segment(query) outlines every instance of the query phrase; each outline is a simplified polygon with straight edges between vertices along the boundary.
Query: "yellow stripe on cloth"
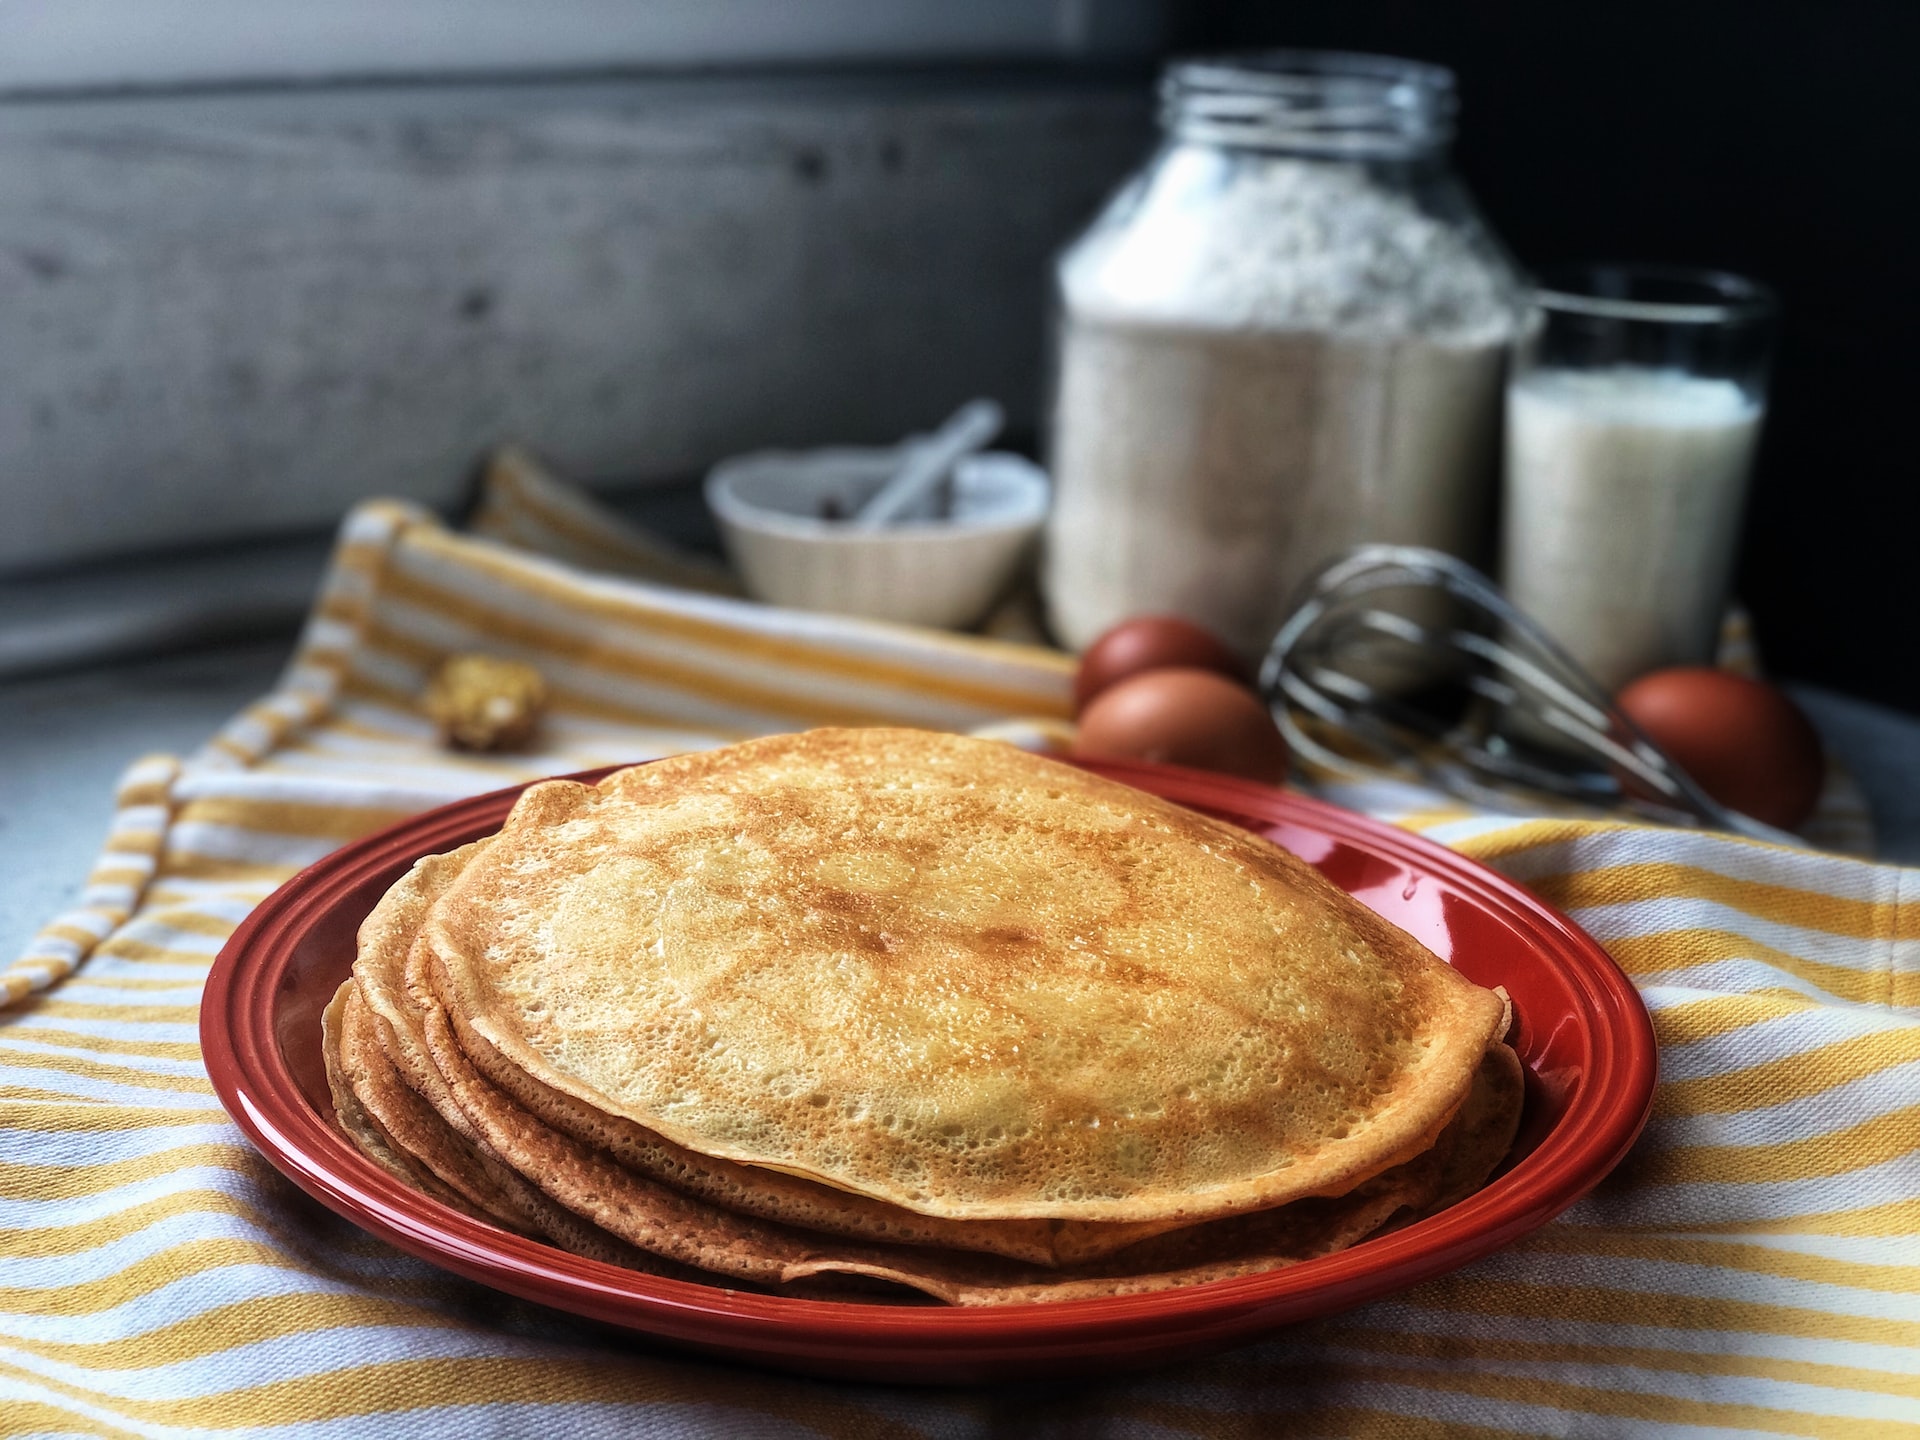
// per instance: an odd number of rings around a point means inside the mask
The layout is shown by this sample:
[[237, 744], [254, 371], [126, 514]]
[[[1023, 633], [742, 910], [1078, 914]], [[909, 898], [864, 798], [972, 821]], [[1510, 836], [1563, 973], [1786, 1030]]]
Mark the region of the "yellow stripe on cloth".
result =
[[569, 483], [560, 480], [518, 448], [508, 446], [491, 456], [482, 474], [480, 496], [469, 525], [474, 533], [592, 570], [609, 571], [648, 582], [716, 594], [739, 595], [742, 588], [727, 569], [679, 551], [630, 526]]
[[[1021, 1392], [900, 1391], [808, 1382], [686, 1358], [508, 1299], [394, 1252], [306, 1200], [249, 1148], [214, 1104], [196, 1046], [195, 999], [218, 946], [272, 886], [337, 844], [425, 807], [518, 781], [830, 720], [867, 719], [987, 732], [1041, 749], [1063, 743], [1070, 667], [1053, 652], [789, 612], [592, 574], [447, 532], [418, 509], [379, 503], [355, 512], [287, 677], [187, 762], [147, 761], [131, 770], [83, 907], [53, 920], [1, 982], [13, 1004], [0, 1017], [0, 1431], [152, 1436], [270, 1433], [307, 1440], [395, 1435], [987, 1437], [1011, 1433], [1073, 1436], [1920, 1435], [1920, 873], [1714, 836], [1621, 824], [1482, 816], [1404, 786], [1337, 791], [1490, 863], [1572, 911], [1641, 985], [1662, 1043], [1662, 1080], [1647, 1135], [1619, 1171], [1559, 1221], [1470, 1268], [1341, 1316], [1188, 1366]], [[441, 752], [413, 701], [428, 668], [456, 648], [517, 656], [545, 669], [562, 701], [533, 752], [482, 757]], [[589, 498], [537, 488], [517, 501], [514, 535], [584, 553]]]
[[180, 764], [169, 756], [149, 756], [135, 762], [121, 775], [116, 794], [116, 807], [101, 857], [90, 876], [81, 907], [65, 912], [46, 923], [13, 964], [0, 973], [0, 1006], [11, 1005], [66, 978], [101, 940], [131, 917], [154, 873], [155, 861], [168, 828], [170, 790]]

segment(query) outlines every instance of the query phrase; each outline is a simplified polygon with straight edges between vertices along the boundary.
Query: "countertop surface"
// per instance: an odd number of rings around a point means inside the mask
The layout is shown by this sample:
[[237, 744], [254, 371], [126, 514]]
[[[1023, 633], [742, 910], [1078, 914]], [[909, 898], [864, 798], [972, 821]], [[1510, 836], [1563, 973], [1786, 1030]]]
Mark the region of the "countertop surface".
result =
[[[44, 922], [76, 901], [110, 818], [115, 779], [126, 765], [145, 753], [191, 753], [231, 714], [270, 688], [293, 643], [288, 633], [0, 684], [0, 955], [11, 959]], [[1920, 864], [1920, 719], [1817, 689], [1793, 687], [1828, 744], [1859, 781], [1873, 807], [1883, 860]]]

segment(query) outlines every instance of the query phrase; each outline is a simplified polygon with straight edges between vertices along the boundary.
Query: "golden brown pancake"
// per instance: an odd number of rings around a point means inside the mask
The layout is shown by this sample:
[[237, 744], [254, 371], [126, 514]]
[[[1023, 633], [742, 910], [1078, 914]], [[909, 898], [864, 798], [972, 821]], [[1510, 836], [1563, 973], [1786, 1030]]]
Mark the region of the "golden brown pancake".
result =
[[1466, 1103], [1451, 1124], [1456, 1137], [1440, 1176], [1438, 1191], [1421, 1214], [1432, 1214], [1459, 1202], [1483, 1187], [1513, 1146], [1521, 1120], [1524, 1102], [1524, 1070], [1517, 1053], [1503, 1042], [1489, 1047]]
[[429, 907], [460, 872], [464, 865], [489, 842], [479, 841], [443, 855], [424, 857], [390, 888], [359, 928], [354, 978], [365, 1001], [386, 1026], [383, 1038], [391, 1059], [401, 1071], [408, 1086], [426, 1100], [470, 1144], [478, 1138], [452, 1103], [441, 1077], [427, 1057], [417, 1015], [404, 992], [403, 971], [408, 950], [416, 941]]
[[[1239, 1215], [1167, 1233], [1076, 1270], [995, 1291], [975, 1290], [959, 1303], [1031, 1303], [1141, 1293], [1263, 1273], [1347, 1249], [1389, 1225], [1409, 1223], [1454, 1202], [1445, 1193], [1448, 1184], [1466, 1184], [1466, 1194], [1480, 1186], [1505, 1154], [1521, 1115], [1517, 1056], [1503, 1043], [1494, 1044], [1478, 1069], [1467, 1100], [1430, 1150], [1375, 1177], [1342, 1197], [1302, 1199], [1281, 1207]], [[1491, 1143], [1504, 1126], [1507, 1141], [1495, 1151]]]
[[467, 1209], [521, 1233], [552, 1236], [563, 1230], [592, 1251], [612, 1255], [621, 1249], [610, 1237], [589, 1235], [571, 1214], [555, 1206], [479, 1140], [425, 1054], [417, 1019], [394, 998], [395, 950], [402, 957], [415, 938], [427, 907], [476, 846], [465, 847], [448, 856], [424, 859], [390, 889], [359, 929], [359, 950], [350, 994], [343, 994], [338, 1044], [341, 1061], [356, 1099], [406, 1157], [464, 1199]]
[[1110, 1254], [1175, 1226], [1178, 1222], [1117, 1223], [1073, 1221], [953, 1221], [924, 1215], [778, 1172], [712, 1159], [671, 1144], [624, 1117], [598, 1112], [517, 1069], [474, 1032], [464, 1031], [455, 1038], [466, 1060], [509, 1100], [549, 1126], [646, 1177], [739, 1213], [849, 1238], [970, 1250], [1046, 1265], [1069, 1264]]
[[428, 1169], [406, 1154], [377, 1124], [360, 1103], [351, 1086], [340, 1054], [342, 1018], [349, 997], [354, 993], [354, 981], [343, 982], [323, 1012], [323, 1057], [331, 1096], [341, 1127], [368, 1158], [399, 1180], [474, 1218], [491, 1218], [447, 1186]]
[[[385, 947], [408, 944], [438, 884], [458, 871], [449, 856], [422, 863], [391, 889], [362, 926], [356, 971], [330, 1004], [325, 1049], [336, 1108], [349, 1135], [378, 1163], [456, 1208], [521, 1234], [547, 1239], [570, 1250], [612, 1263], [667, 1273], [651, 1259], [557, 1205], [477, 1138], [426, 1058], [416, 1022], [401, 1011], [398, 1030], [369, 1004], [368, 974], [384, 982], [389, 968], [378, 961]], [[368, 1141], [369, 1131], [403, 1167], [396, 1171]], [[424, 1064], [434, 1083], [423, 1092], [412, 1083]], [[348, 1110], [356, 1112], [363, 1124], [352, 1123]]]
[[497, 839], [472, 858], [430, 911], [425, 930], [439, 992], [470, 1054], [489, 1049], [548, 1089], [698, 1154], [805, 1179], [940, 1219], [1190, 1223], [1348, 1191], [1427, 1150], [1461, 1104], [1504, 1016], [1504, 1006], [1291, 856], [1255, 836], [1137, 791], [999, 744], [912, 731], [827, 731], [759, 741], [619, 772], [595, 787], [553, 781], [528, 790]]
[[[1450, 1125], [1431, 1149], [1338, 1198], [1311, 1199], [1159, 1235], [1093, 1262], [1053, 1270], [928, 1246], [865, 1244], [735, 1213], [633, 1173], [605, 1154], [544, 1124], [486, 1081], [463, 1051], [445, 1012], [429, 1001], [422, 1021], [431, 1055], [485, 1141], [559, 1202], [644, 1251], [735, 1281], [777, 1287], [822, 1276], [862, 1276], [904, 1285], [955, 1305], [986, 1305], [1127, 1294], [1262, 1272], [1350, 1246], [1404, 1210], [1425, 1208], [1459, 1166], [1454, 1157], [1461, 1126]], [[1477, 1102], [1475, 1091], [1461, 1108], [1462, 1117], [1500, 1108], [1500, 1096]], [[1480, 1073], [1498, 1076], [1503, 1068], [1489, 1059]]]
[[[415, 1185], [455, 1208], [519, 1234], [547, 1240], [573, 1252], [630, 1268], [686, 1276], [607, 1234], [556, 1203], [489, 1152], [470, 1145], [403, 1084], [376, 1041], [378, 1020], [361, 1004], [350, 980], [341, 991], [340, 1067], [354, 1099], [389, 1153], [398, 1155], [416, 1177]], [[379, 1151], [368, 1146], [363, 1132], [348, 1125], [349, 1134], [379, 1163], [385, 1164]]]
[[[764, 1222], [700, 1200], [627, 1170], [608, 1155], [546, 1126], [487, 1083], [472, 1064], [418, 973], [428, 960], [424, 947], [410, 946], [407, 972], [394, 990], [407, 998], [406, 1023], [423, 1036], [434, 1066], [489, 1153], [503, 1156], [550, 1196], [578, 1213], [594, 1233], [611, 1230], [651, 1254], [739, 1283], [782, 1287], [814, 1277], [856, 1275], [903, 1284], [952, 1303], [976, 1304], [1123, 1293], [1265, 1270], [1352, 1244], [1400, 1210], [1423, 1203], [1436, 1189], [1449, 1137], [1422, 1156], [1339, 1200], [1316, 1200], [1190, 1229], [1133, 1247], [1111, 1263], [1071, 1266], [1057, 1274], [945, 1252], [937, 1247], [854, 1245], [837, 1236]], [[368, 925], [367, 934], [404, 946], [405, 930]], [[363, 950], [361, 974], [384, 971], [380, 956]], [[414, 889], [431, 889], [431, 877], [446, 867], [421, 866]], [[396, 886], [393, 904], [407, 904], [407, 887]]]
[[[890, 1299], [907, 1291], [964, 1306], [1133, 1294], [1265, 1271], [1338, 1250], [1442, 1208], [1481, 1186], [1513, 1141], [1523, 1094], [1503, 996], [1476, 990], [1346, 897], [1264, 860], [1272, 847], [1169, 806], [1126, 819], [1148, 797], [1030, 760], [993, 747], [994, 776], [960, 772], [953, 741], [913, 732], [818, 733], [721, 752], [738, 763], [625, 772], [596, 788], [552, 784], [531, 790], [502, 835], [423, 862], [392, 888], [362, 928], [354, 978], [329, 1005], [324, 1024], [329, 1081], [343, 1128], [379, 1165], [447, 1202], [576, 1251], [657, 1273], [830, 1298]], [[949, 1042], [940, 1057], [966, 1100], [1013, 1075], [1048, 1100], [1075, 1081], [1074, 1104], [1093, 1117], [1139, 1121], [1142, 1107], [1103, 1111], [1098, 1084], [1167, 1084], [1153, 1040], [1174, 1037], [1163, 1071], [1211, 1059], [1205, 1086], [1187, 1085], [1193, 1111], [1244, 1118], [1248, 1078], [1207, 1052], [1205, 1026], [1147, 1024], [1217, 1008], [1242, 1029], [1229, 1061], [1281, 1048], [1286, 1079], [1251, 1098], [1302, 1124], [1342, 1104], [1317, 1148], [1371, 1135], [1372, 1157], [1319, 1165], [1318, 1187], [1283, 1202], [1250, 1204], [1244, 1175], [1232, 1206], [1205, 1210], [1219, 1183], [1168, 1206], [1166, 1176], [1135, 1163], [1159, 1188], [1145, 1219], [923, 1213], [784, 1159], [748, 1162], [687, 1147], [583, 1085], [562, 1086], [489, 1028], [457, 942], [479, 936], [488, 965], [523, 964], [531, 1031], [553, 1010], [606, 1014], [598, 1032], [547, 1026], [560, 1058], [644, 1074], [676, 1001], [764, 1016], [699, 1055], [709, 1124], [730, 1093], [722, 1077], [820, 1006], [803, 984], [854, 993], [848, 1031], [871, 1038], [875, 1013], [893, 1020], [895, 1041]], [[1274, 975], [1277, 951], [1316, 983], [1346, 974], [1349, 986], [1306, 1007], [1349, 1048], [1397, 1063], [1361, 1066], [1358, 1110], [1345, 1057], [1272, 1022], [1291, 975]], [[951, 1046], [965, 1027], [991, 1063], [992, 1026], [1036, 1017], [1055, 1051], [1086, 1056], [1078, 1072], [990, 1064]], [[800, 1116], [801, 1157], [813, 1166], [850, 1127], [825, 1125], [782, 1084], [746, 1088], [748, 1120]], [[976, 1138], [961, 1125], [957, 1145], [918, 1145], [948, 1170], [921, 1175], [952, 1209], [954, 1177], [980, 1185], [982, 1167], [952, 1162]], [[1095, 1056], [1088, 1014], [1057, 1003], [1059, 989], [1135, 1024]], [[1457, 1051], [1483, 1030], [1465, 1080], [1449, 1095], [1432, 1053]], [[1032, 961], [1066, 926], [1074, 932], [1055, 977]], [[636, 863], [668, 874], [665, 897], [630, 884]], [[795, 896], [839, 941], [793, 929]], [[492, 929], [440, 925], [461, 897]], [[1007, 911], [1037, 867], [1049, 878], [1011, 921]], [[1168, 947], [1167, 908], [1203, 915]], [[1215, 1154], [1245, 1152], [1245, 1137], [1209, 1132]], [[609, 863], [628, 873], [596, 891], [591, 872]], [[1132, 912], [1093, 883], [1118, 878]], [[969, 873], [993, 904], [955, 889]]]
[[501, 1184], [483, 1170], [477, 1154], [448, 1131], [440, 1117], [402, 1082], [373, 1028], [377, 1020], [366, 1008], [354, 981], [348, 980], [337, 995], [338, 1019], [335, 1029], [335, 1061], [348, 1092], [368, 1124], [413, 1173], [423, 1173], [444, 1190], [458, 1197], [462, 1210], [523, 1234], [536, 1233], [528, 1209], [510, 1204]]
[[[1431, 1150], [1337, 1199], [1315, 1199], [1188, 1228], [1139, 1243], [1115, 1256], [1055, 1272], [925, 1247], [864, 1246], [733, 1215], [642, 1179], [545, 1127], [495, 1092], [488, 1100], [485, 1083], [450, 1045], [452, 1033], [443, 1016], [430, 1011], [422, 1028], [453, 1075], [464, 1104], [477, 1105], [489, 1138], [528, 1167], [528, 1174], [595, 1223], [555, 1227], [551, 1239], [574, 1251], [685, 1279], [695, 1273], [664, 1257], [677, 1257], [731, 1283], [780, 1287], [801, 1294], [821, 1278], [861, 1276], [901, 1283], [953, 1304], [974, 1305], [1048, 1301], [1135, 1293], [1259, 1273], [1345, 1248], [1379, 1228], [1389, 1217], [1434, 1208], [1443, 1182], [1475, 1188], [1503, 1154], [1519, 1114], [1518, 1063], [1504, 1045], [1490, 1051], [1462, 1110]], [[606, 1254], [606, 1245], [580, 1235], [604, 1237], [604, 1224], [662, 1258]], [[881, 1298], [828, 1291], [825, 1298]]]
[[[608, 1154], [642, 1176], [743, 1214], [853, 1238], [981, 1251], [1047, 1265], [1106, 1254], [1167, 1228], [1165, 1223], [1137, 1225], [1034, 1221], [956, 1222], [926, 1216], [773, 1171], [755, 1170], [687, 1151], [620, 1117], [594, 1112], [506, 1064], [484, 1042], [476, 1049], [464, 1035], [460, 1042], [485, 1077], [550, 1126]], [[467, 1143], [453, 1148], [436, 1136], [435, 1157], [466, 1171], [493, 1169], [484, 1162], [495, 1153], [457, 1104], [443, 1075], [428, 1054], [422, 1027], [424, 1006], [434, 1003], [423, 979], [408, 980], [409, 959], [428, 908], [488, 841], [420, 861], [390, 889], [360, 928], [355, 976], [362, 994], [382, 1020], [384, 1048], [409, 1085]]]

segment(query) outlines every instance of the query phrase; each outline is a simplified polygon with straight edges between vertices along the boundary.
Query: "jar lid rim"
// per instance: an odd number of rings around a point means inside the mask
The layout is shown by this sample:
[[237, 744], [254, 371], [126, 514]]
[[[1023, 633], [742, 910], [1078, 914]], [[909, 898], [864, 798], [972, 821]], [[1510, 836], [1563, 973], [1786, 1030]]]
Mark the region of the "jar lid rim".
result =
[[1420, 84], [1438, 96], [1452, 96], [1457, 89], [1453, 70], [1431, 62], [1366, 52], [1288, 48], [1195, 55], [1172, 60], [1165, 70], [1167, 80], [1185, 85], [1281, 91], [1304, 82], [1338, 80]]

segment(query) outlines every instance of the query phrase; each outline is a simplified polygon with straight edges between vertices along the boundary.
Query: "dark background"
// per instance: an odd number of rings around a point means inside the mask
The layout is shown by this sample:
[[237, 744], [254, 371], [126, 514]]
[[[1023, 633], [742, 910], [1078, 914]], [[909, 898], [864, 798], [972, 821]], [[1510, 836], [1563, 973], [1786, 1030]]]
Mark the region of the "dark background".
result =
[[1581, 259], [1666, 261], [1731, 269], [1769, 282], [1782, 296], [1783, 333], [1738, 576], [1768, 669], [1920, 713], [1920, 544], [1920, 465], [1915, 459], [1920, 397], [1920, 4], [1909, 0], [1838, 0], [1737, 4], [1633, 0], [1575, 6], [1539, 0], [1294, 0], [1286, 5], [1206, 0], [1183, 8], [1177, 43], [1183, 50], [1278, 45], [1368, 50], [1442, 62], [1458, 73], [1462, 103], [1456, 163], [1496, 231], [1525, 266]]

